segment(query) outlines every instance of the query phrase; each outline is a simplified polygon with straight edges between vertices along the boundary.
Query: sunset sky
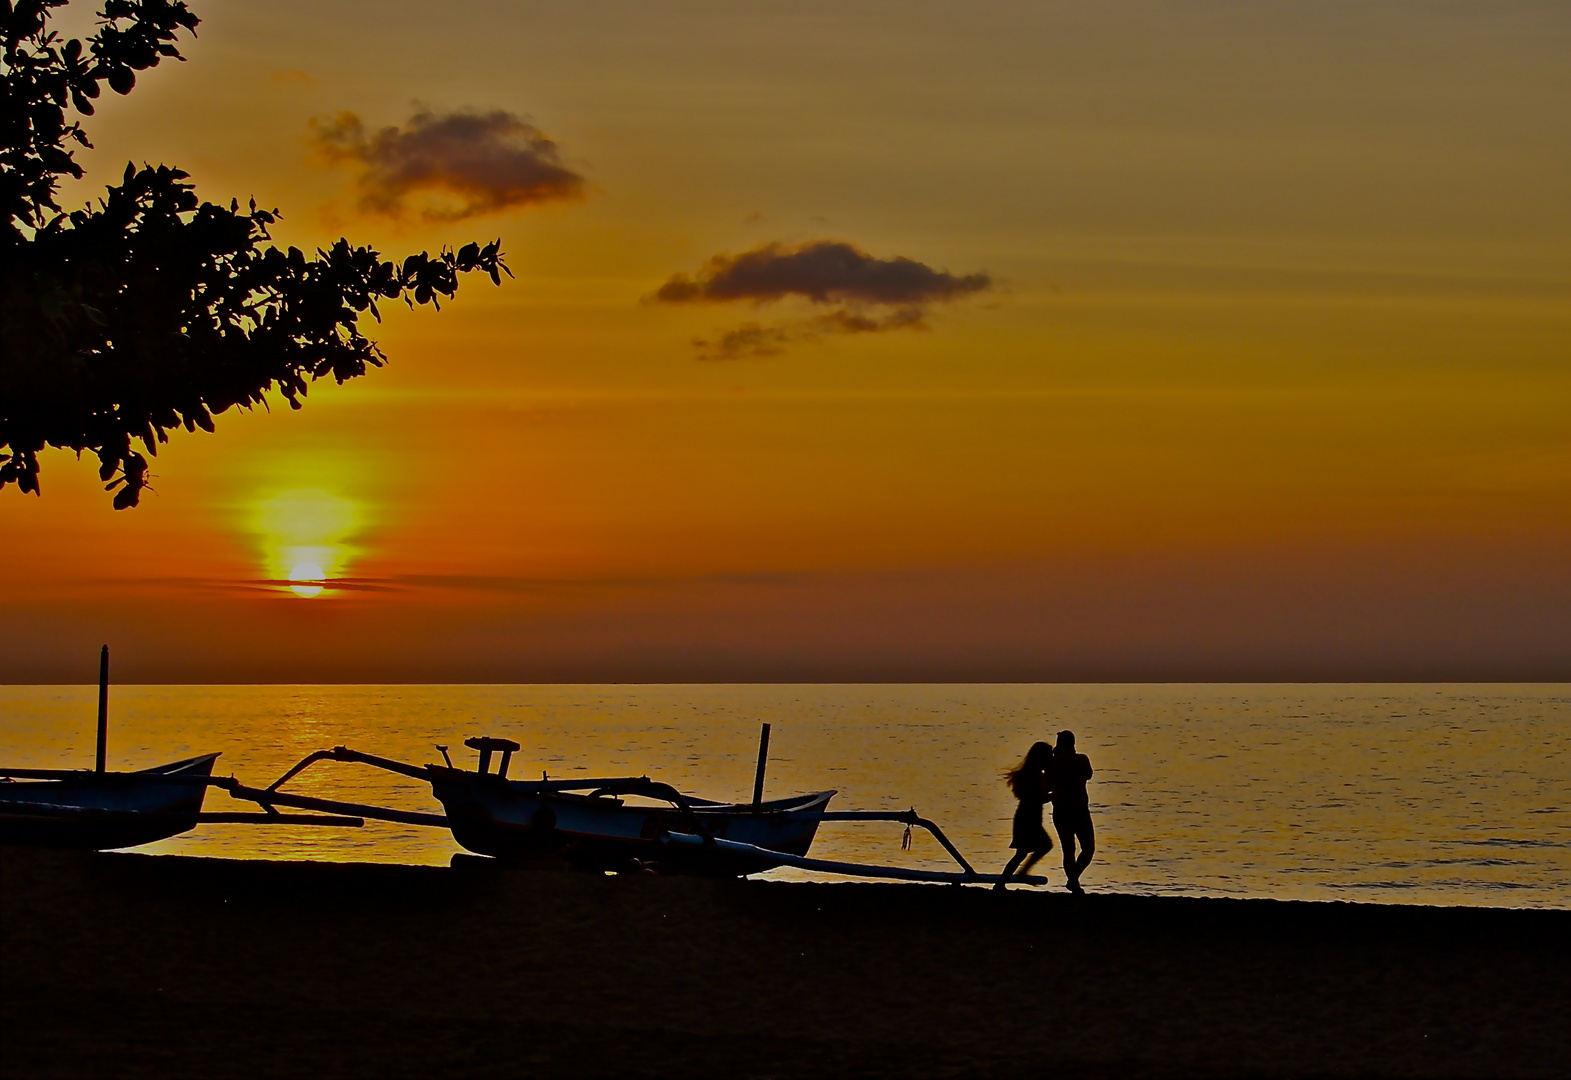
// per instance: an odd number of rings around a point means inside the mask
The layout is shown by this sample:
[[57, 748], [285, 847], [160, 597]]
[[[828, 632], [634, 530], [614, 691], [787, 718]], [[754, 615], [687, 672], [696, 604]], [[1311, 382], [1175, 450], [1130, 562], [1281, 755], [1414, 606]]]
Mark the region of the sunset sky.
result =
[[107, 641], [122, 681], [426, 681], [782, 679], [1571, 679], [1571, 7], [1562, 2], [1451, 2], [581, 3], [193, 2], [200, 36], [88, 121], [87, 177], [59, 201], [78, 206], [135, 161], [184, 167], [205, 199], [280, 208], [276, 240], [310, 249], [344, 236], [395, 255], [500, 236], [514, 280], [468, 281], [442, 310], [388, 311], [375, 336], [391, 363], [342, 387], [318, 383], [304, 409], [229, 413], [160, 449], [141, 507], [113, 512], [90, 463], [46, 453], [41, 498], [0, 491], [0, 606], [9, 627], [0, 680], [89, 681]]

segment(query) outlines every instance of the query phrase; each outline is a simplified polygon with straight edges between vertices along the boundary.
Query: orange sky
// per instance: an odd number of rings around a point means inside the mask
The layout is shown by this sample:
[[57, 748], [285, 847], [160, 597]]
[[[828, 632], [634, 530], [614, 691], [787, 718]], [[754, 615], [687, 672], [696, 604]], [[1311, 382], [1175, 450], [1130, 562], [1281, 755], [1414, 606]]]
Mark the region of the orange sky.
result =
[[[344, 235], [395, 253], [500, 236], [516, 280], [468, 284], [441, 313], [392, 311], [376, 333], [391, 366], [341, 387], [320, 386], [303, 411], [221, 415], [216, 435], [178, 435], [160, 452], [141, 508], [114, 513], [87, 463], [45, 454], [42, 498], [0, 493], [0, 604], [14, 632], [0, 665], [4, 681], [88, 680], [104, 640], [123, 680], [161, 680], [1571, 678], [1571, 9], [1538, 3], [1160, 3], [519, 5], [358, 3], [195, 3], [200, 37], [89, 121], [88, 178], [61, 201], [87, 199], [132, 159], [187, 168], [204, 197], [280, 207], [279, 241], [313, 247]], [[822, 240], [990, 284], [909, 305], [804, 298], [652, 302], [674, 274], [698, 282], [712, 257]], [[532, 124], [579, 182], [525, 193], [488, 178], [497, 142], [419, 151], [417, 129], [465, 113], [510, 115], [512, 149]], [[397, 180], [368, 139], [391, 126], [404, 166], [463, 172], [469, 187]], [[714, 358], [725, 333], [754, 326], [769, 354]], [[328, 587], [306, 598], [275, 582], [317, 565]], [[321, 140], [344, 111], [361, 119], [362, 142]], [[824, 321], [838, 310], [870, 327], [848, 334]]]

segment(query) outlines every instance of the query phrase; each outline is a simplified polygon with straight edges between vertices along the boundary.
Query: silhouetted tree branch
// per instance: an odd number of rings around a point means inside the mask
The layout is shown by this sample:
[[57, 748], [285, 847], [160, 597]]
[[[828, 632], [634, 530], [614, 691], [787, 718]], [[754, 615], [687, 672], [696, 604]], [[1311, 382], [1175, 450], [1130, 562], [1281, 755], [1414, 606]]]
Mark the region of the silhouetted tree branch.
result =
[[297, 409], [311, 381], [331, 375], [339, 384], [385, 362], [384, 354], [357, 327], [361, 313], [379, 319], [378, 300], [434, 305], [457, 292], [458, 274], [480, 270], [495, 283], [507, 272], [497, 241], [392, 261], [343, 239], [313, 257], [272, 246], [268, 230], [278, 212], [199, 202], [185, 171], [128, 165], [122, 180], [97, 206], [62, 215], [55, 199], [61, 176], [81, 177], [70, 145], [91, 146], [78, 122], [67, 123], [67, 107], [90, 116], [102, 82], [124, 95], [135, 85], [135, 72], [181, 56], [174, 43], [180, 29], [194, 32], [198, 19], [178, 0], [105, 0], [97, 32], [87, 42], [63, 41], [48, 29], [49, 16], [67, 0], [0, 0], [0, 32], [5, 36], [0, 99], [0, 195], [5, 214], [0, 252], [0, 489], [14, 482], [22, 492], [39, 493], [38, 454], [47, 446], [94, 452], [116, 509], [135, 506], [147, 480], [147, 462], [132, 440], [152, 455], [174, 428], [213, 430], [213, 414], [261, 403], [274, 387]]

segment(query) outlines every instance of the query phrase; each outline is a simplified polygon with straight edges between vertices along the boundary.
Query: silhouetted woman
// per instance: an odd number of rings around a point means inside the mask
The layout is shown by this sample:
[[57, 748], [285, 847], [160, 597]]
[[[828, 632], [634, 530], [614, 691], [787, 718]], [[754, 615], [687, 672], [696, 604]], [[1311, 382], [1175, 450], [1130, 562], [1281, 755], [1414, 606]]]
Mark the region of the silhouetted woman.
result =
[[[1083, 893], [1079, 878], [1091, 861], [1095, 850], [1094, 832], [1089, 811], [1086, 783], [1092, 776], [1092, 768], [1087, 755], [1076, 753], [1074, 732], [1066, 730], [1059, 733], [1047, 775], [1053, 803], [1053, 821], [1060, 840], [1068, 889], [1075, 894]], [[1077, 839], [1081, 849], [1077, 858], [1076, 849]]]
[[[1050, 794], [1047, 773], [1052, 761], [1052, 749], [1046, 742], [1036, 742], [1030, 749], [1021, 764], [1005, 774], [1007, 783], [1019, 802], [1014, 816], [1011, 846], [1015, 852], [1001, 872], [1001, 876], [1006, 879], [1013, 875], [1018, 867], [1022, 876], [1028, 873], [1035, 863], [1052, 850], [1053, 843], [1043, 825], [1043, 807]], [[1005, 881], [995, 883], [994, 889], [1005, 890]]]

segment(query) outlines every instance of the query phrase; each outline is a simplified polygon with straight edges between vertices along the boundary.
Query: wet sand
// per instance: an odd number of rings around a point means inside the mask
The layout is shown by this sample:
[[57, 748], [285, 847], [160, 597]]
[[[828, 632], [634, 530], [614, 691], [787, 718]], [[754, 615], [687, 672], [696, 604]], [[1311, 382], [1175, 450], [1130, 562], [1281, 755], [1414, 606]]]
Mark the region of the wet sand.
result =
[[1049, 894], [916, 885], [739, 882], [518, 871], [476, 860], [451, 868], [255, 862], [3, 849], [0, 853], [0, 1067], [6, 1077], [713, 1077], [1568, 1076], [1571, 1067], [1571, 912]]

